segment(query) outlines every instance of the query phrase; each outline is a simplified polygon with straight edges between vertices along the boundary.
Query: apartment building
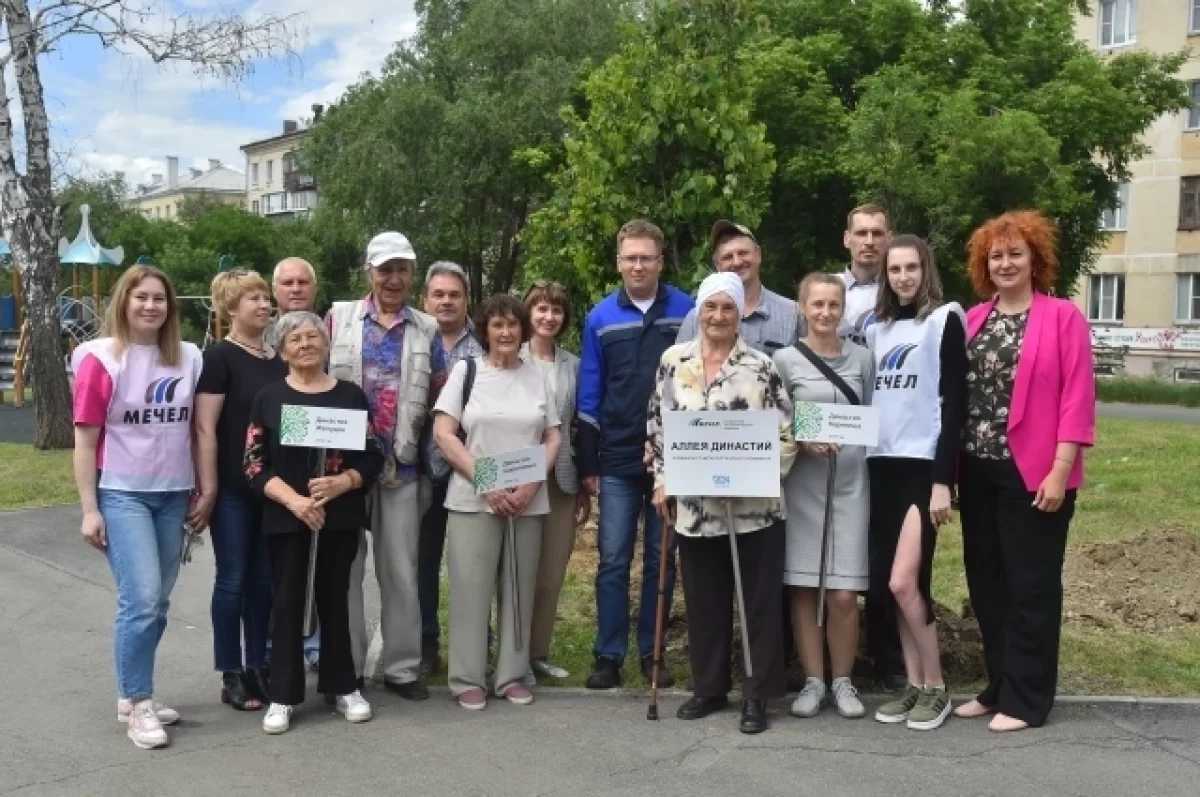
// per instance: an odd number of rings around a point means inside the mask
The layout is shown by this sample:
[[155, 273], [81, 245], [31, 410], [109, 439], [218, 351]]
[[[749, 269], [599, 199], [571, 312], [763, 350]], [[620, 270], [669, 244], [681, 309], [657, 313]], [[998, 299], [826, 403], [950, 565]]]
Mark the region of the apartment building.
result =
[[[1188, 112], [1158, 118], [1144, 136], [1152, 151], [1132, 167], [1132, 179], [1121, 187], [1119, 208], [1104, 214], [1102, 222], [1111, 234], [1092, 274], [1078, 284], [1075, 299], [1091, 323], [1097, 346], [1126, 348], [1125, 371], [1132, 375], [1153, 375], [1169, 380], [1200, 381], [1200, 61], [1194, 56], [1185, 63], [1179, 76], [1190, 83], [1194, 105]], [[1190, 50], [1200, 55], [1200, 0], [1091, 0], [1091, 16], [1077, 16], [1076, 36], [1101, 52], [1114, 54], [1135, 50], [1168, 53]]]
[[[299, 153], [310, 128], [295, 120], [284, 120], [282, 134], [247, 144], [240, 148], [246, 155], [245, 195], [246, 209], [253, 213], [280, 221], [309, 213], [318, 203], [318, 193], [315, 180], [299, 168]], [[319, 119], [323, 108], [319, 105], [313, 107], [315, 121]]]
[[207, 169], [191, 168], [181, 175], [179, 157], [171, 156], [166, 159], [167, 163], [166, 175], [159, 173], [153, 174], [150, 182], [138, 185], [128, 203], [148, 218], [174, 220], [178, 218], [179, 210], [185, 199], [212, 199], [229, 204], [241, 206], [245, 200], [245, 180], [241, 173], [226, 166], [216, 159], [209, 159]]

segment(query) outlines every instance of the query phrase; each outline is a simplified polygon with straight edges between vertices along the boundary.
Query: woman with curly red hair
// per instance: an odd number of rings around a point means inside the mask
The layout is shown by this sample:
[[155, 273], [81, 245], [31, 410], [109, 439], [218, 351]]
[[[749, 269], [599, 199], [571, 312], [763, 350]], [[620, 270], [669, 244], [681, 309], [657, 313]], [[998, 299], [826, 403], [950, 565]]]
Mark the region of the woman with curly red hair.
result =
[[1095, 388], [1090, 332], [1086, 320], [1071, 301], [1050, 296], [1057, 274], [1056, 231], [1052, 223], [1034, 210], [1003, 214], [978, 228], [969, 241], [969, 276], [978, 295], [987, 300], [968, 311], [968, 416], [964, 431], [959, 483], [966, 573], [971, 600], [983, 638], [988, 680], [986, 688], [973, 700], [955, 709], [956, 716], [970, 718], [995, 713], [989, 727], [994, 731], [1011, 731], [1043, 725], [1052, 707], [1056, 689], [1062, 606], [1062, 573], [1068, 529], [1082, 477], [1083, 450], [1095, 440]]

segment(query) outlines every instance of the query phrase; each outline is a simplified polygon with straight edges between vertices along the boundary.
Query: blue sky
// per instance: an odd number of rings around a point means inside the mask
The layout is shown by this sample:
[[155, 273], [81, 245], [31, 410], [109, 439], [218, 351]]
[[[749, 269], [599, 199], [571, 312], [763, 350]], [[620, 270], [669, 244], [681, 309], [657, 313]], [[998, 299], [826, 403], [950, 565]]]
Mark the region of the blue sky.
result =
[[302, 31], [295, 60], [256, 63], [253, 73], [238, 85], [226, 85], [210, 78], [199, 78], [185, 66], [155, 66], [146, 59], [105, 50], [94, 39], [77, 37], [65, 40], [60, 50], [42, 57], [41, 69], [60, 172], [79, 174], [124, 171], [131, 185], [147, 180], [152, 173], [165, 173], [165, 157], [176, 154], [184, 165], [206, 165], [209, 158], [217, 158], [236, 169], [244, 171], [243, 143], [281, 133], [283, 120], [310, 117], [313, 103], [328, 105], [364, 72], [376, 72], [396, 42], [412, 35], [416, 26], [411, 0], [259, 0], [255, 3], [217, 0], [172, 0], [176, 8], [230, 7], [247, 14], [301, 15], [296, 19]]

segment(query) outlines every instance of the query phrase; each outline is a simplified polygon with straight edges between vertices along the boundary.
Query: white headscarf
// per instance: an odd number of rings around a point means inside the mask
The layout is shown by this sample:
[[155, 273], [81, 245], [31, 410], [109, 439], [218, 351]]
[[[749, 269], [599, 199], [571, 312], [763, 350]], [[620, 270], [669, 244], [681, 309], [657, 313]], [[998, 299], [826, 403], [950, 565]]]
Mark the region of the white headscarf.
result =
[[736, 274], [728, 272], [720, 272], [711, 274], [703, 280], [698, 290], [696, 302], [698, 306], [703, 304], [709, 297], [719, 293], [724, 293], [734, 302], [738, 309], [739, 318], [744, 314], [745, 304], [745, 294], [743, 285], [741, 280]]

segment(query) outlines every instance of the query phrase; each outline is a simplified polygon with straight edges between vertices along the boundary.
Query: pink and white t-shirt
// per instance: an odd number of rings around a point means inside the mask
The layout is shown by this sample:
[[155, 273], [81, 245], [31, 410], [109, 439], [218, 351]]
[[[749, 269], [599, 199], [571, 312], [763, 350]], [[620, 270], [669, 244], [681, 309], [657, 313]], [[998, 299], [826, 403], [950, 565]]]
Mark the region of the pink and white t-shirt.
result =
[[73, 353], [74, 393], [73, 404], [75, 425], [101, 426], [101, 438], [97, 453], [97, 466], [101, 473], [98, 487], [114, 490], [160, 492], [193, 489], [194, 471], [191, 450], [194, 390], [202, 369], [202, 356], [194, 344], [183, 342], [180, 365], [171, 367], [160, 364], [158, 346], [130, 345], [119, 358], [114, 355], [114, 339], [105, 337], [82, 344]]

